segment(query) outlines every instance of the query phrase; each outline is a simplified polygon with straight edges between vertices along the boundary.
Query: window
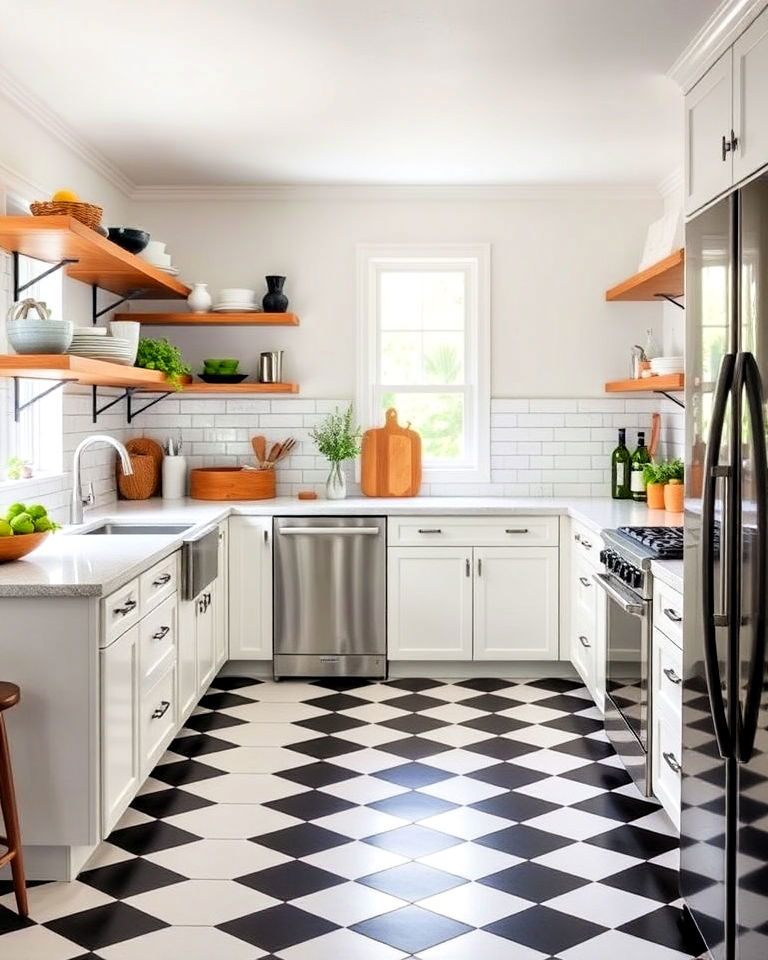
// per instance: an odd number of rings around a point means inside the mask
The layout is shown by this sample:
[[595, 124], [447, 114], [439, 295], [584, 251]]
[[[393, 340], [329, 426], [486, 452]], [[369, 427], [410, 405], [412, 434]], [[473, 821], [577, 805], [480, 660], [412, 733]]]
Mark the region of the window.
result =
[[[9, 458], [17, 458], [30, 464], [35, 477], [57, 474], [62, 470], [63, 413], [61, 389], [56, 390], [22, 412], [18, 423], [14, 422], [13, 380], [3, 382], [5, 395], [0, 418], [0, 480], [7, 478], [6, 472]], [[62, 271], [57, 271], [25, 290], [21, 296], [45, 302], [55, 317], [62, 317]], [[19, 380], [19, 401], [22, 405], [52, 385], [49, 381]], [[45, 264], [20, 256], [19, 261], [20, 283], [24, 283], [44, 271]], [[12, 301], [12, 278], [9, 274], [8, 302]]]
[[383, 423], [383, 411], [395, 406], [402, 424], [409, 422], [421, 434], [424, 478], [428, 482], [476, 482], [489, 480], [489, 285], [490, 253], [488, 245], [470, 246], [441, 245], [432, 247], [394, 246], [362, 246], [358, 248], [359, 340], [358, 415], [365, 427]]

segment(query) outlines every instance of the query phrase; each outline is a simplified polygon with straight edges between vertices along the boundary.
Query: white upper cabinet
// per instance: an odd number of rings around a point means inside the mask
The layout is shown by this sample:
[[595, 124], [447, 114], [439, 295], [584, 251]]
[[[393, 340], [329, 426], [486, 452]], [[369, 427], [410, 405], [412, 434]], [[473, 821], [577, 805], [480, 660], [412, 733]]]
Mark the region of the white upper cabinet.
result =
[[738, 141], [733, 154], [733, 182], [740, 181], [768, 162], [768, 10], [765, 10], [751, 25], [738, 40], [733, 48], [733, 100], [734, 128]]
[[727, 50], [685, 97], [685, 165], [686, 212], [690, 214], [730, 187], [733, 182], [733, 152], [731, 148], [732, 113], [732, 52]]
[[475, 583], [474, 606], [474, 660], [558, 660], [558, 602], [559, 552], [557, 548], [517, 547], [474, 548]]
[[230, 519], [229, 539], [229, 659], [270, 660], [272, 656], [272, 518], [237, 516]]

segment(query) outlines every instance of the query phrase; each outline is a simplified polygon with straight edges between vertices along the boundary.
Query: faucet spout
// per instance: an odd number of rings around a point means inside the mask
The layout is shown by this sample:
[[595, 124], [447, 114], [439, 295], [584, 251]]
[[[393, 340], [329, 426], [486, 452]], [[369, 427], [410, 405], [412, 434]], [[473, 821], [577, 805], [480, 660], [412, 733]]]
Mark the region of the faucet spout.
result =
[[93, 505], [94, 500], [92, 486], [89, 490], [87, 496], [83, 496], [81, 481], [81, 456], [85, 449], [96, 443], [106, 443], [114, 447], [120, 458], [124, 474], [131, 475], [133, 471], [128, 451], [122, 443], [109, 435], [94, 434], [82, 440], [75, 449], [73, 457], [72, 494], [71, 502], [70, 521], [73, 525], [83, 523], [83, 507]]

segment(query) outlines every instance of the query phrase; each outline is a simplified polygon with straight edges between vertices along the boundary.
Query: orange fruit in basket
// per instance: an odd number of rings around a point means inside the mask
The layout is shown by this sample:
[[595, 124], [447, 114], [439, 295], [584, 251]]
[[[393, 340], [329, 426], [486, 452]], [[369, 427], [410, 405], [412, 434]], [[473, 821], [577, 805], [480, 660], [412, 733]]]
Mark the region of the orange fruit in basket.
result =
[[68, 189], [61, 189], [54, 193], [51, 199], [54, 202], [80, 202], [80, 199], [77, 193]]

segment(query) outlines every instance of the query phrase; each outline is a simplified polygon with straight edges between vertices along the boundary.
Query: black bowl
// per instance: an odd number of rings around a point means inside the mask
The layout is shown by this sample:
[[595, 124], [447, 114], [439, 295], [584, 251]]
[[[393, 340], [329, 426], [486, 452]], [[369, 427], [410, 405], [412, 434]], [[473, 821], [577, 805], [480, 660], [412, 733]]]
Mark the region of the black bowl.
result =
[[150, 240], [150, 234], [145, 231], [139, 229], [123, 227], [110, 227], [108, 230], [109, 239], [125, 250], [132, 253], [137, 254], [144, 250]]
[[235, 384], [240, 383], [247, 379], [248, 374], [213, 374], [201, 373], [197, 375], [205, 382], [213, 384]]

